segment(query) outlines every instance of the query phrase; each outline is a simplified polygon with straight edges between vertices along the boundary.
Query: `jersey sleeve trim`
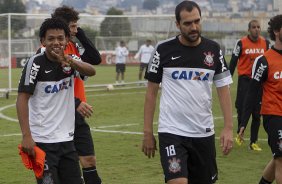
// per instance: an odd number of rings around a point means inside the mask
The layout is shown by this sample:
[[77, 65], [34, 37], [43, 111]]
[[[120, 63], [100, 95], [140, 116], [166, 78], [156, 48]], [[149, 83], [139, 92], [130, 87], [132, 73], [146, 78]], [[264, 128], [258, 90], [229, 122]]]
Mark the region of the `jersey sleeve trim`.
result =
[[224, 72], [216, 75], [214, 77], [214, 83], [216, 87], [222, 87], [233, 83], [233, 81], [229, 70], [228, 70]]

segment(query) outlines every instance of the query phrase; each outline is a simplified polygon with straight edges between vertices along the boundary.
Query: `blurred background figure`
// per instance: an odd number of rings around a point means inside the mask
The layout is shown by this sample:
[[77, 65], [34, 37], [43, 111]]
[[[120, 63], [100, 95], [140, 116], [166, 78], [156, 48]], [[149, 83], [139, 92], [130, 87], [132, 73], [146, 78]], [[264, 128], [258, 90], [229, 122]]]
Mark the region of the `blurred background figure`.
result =
[[149, 39], [147, 39], [145, 44], [141, 45], [141, 46], [138, 51], [134, 57], [135, 59], [139, 59], [140, 61], [140, 65], [138, 77], [139, 81], [141, 81], [142, 80], [143, 72], [147, 67], [152, 53], [154, 49], [154, 47], [152, 45], [152, 41]]
[[[268, 50], [270, 46], [270, 42], [261, 36], [260, 37], [261, 29], [260, 24], [258, 20], [251, 20], [248, 25], [248, 30], [249, 34], [238, 40], [235, 46], [230, 62], [230, 70], [232, 77], [237, 66], [238, 77], [237, 92], [235, 106], [237, 110], [238, 129], [237, 132], [238, 134], [242, 116], [244, 106], [243, 105], [243, 101], [244, 101], [251, 77], [252, 70], [252, 66], [256, 57], [262, 54], [267, 50]], [[249, 149], [256, 151], [260, 151], [262, 150], [258, 144], [257, 144], [259, 128], [260, 124], [260, 106], [261, 101], [262, 89], [259, 89], [260, 91], [257, 96], [256, 105], [253, 109], [252, 114], [252, 121], [250, 133], [250, 142]], [[237, 136], [235, 140], [238, 146], [242, 146], [242, 140]]]
[[[124, 41], [120, 41], [120, 42], [119, 46], [115, 49], [116, 61], [115, 59], [116, 65], [116, 84], [120, 83], [124, 83], [124, 74], [126, 67], [126, 60], [129, 53], [129, 52], [126, 46]], [[121, 76], [121, 81], [120, 79]]]

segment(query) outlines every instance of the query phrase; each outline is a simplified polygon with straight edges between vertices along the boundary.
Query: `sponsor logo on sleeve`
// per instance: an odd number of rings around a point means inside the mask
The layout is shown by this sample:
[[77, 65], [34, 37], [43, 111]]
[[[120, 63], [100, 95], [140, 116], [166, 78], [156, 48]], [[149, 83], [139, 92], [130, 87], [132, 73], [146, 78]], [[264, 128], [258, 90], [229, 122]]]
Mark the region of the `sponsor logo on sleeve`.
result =
[[156, 51], [152, 59], [152, 62], [149, 69], [149, 72], [155, 73], [159, 72], [156, 70], [158, 70], [160, 62], [160, 54]]
[[221, 49], [219, 55], [220, 55], [219, 59], [221, 63], [222, 66], [221, 70], [222, 72], [227, 71], [227, 68], [224, 62], [224, 57], [222, 53], [222, 50]]
[[238, 45], [234, 48], [233, 53], [235, 56], [239, 56], [240, 48], [240, 46]]
[[261, 79], [263, 73], [267, 66], [268, 65], [263, 65], [261, 62], [261, 64], [257, 70], [255, 74], [254, 79], [258, 81], [258, 83]]
[[29, 79], [30, 77], [29, 83], [34, 84], [34, 80], [35, 80], [37, 75], [39, 71], [40, 65], [35, 65], [37, 64], [33, 63], [32, 66], [30, 73]]

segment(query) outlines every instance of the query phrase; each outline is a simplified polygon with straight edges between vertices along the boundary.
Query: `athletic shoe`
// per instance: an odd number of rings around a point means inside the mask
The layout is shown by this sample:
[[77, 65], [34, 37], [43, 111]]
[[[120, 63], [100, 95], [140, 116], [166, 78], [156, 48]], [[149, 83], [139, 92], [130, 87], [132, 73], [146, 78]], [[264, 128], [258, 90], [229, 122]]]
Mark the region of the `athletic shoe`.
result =
[[257, 151], [262, 151], [262, 149], [260, 148], [258, 144], [254, 143], [253, 143], [248, 147], [252, 150]]
[[240, 137], [238, 133], [235, 139], [235, 141], [239, 147], [240, 146], [243, 144], [243, 141]]

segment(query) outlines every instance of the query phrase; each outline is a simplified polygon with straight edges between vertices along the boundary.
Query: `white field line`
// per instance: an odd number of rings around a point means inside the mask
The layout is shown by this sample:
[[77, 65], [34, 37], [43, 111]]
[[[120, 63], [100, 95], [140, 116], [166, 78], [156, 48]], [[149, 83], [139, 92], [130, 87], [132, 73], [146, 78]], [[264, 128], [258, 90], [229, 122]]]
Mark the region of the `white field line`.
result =
[[9, 121], [18, 122], [18, 119], [15, 119], [7, 116], [3, 114], [2, 115], [2, 111], [8, 108], [15, 106], [15, 104], [10, 104], [12, 105], [8, 105], [0, 108], [0, 119], [3, 118], [1, 119], [5, 119]]
[[[128, 134], [141, 135], [144, 133], [142, 132], [135, 132], [125, 131], [107, 130], [102, 130], [108, 128], [121, 127], [132, 126], [136, 126], [140, 124], [136, 123], [133, 123], [135, 124], [121, 124], [105, 126], [95, 127], [91, 128], [91, 131], [98, 132], [111, 133]], [[18, 122], [18, 120], [7, 116], [2, 114], [2, 111], [8, 108], [15, 106], [15, 104], [11, 104], [0, 108], [0, 118], [5, 119], [9, 121]], [[107, 94], [89, 95], [87, 96], [110, 96], [119, 94], [120, 95], [126, 95], [130, 94], [145, 93], [143, 92], [135, 92], [131, 93], [123, 93]], [[18, 136], [22, 135], [19, 133], [16, 133], [12, 134], [6, 134], [0, 135], [0, 137], [5, 137]], [[214, 117], [215, 121], [217, 119], [223, 119], [223, 117]], [[258, 140], [267, 141], [267, 139], [266, 139], [260, 139]], [[236, 118], [238, 116], [233, 116], [233, 118]], [[154, 122], [154, 124], [157, 124], [157, 122]], [[216, 137], [216, 139], [219, 139], [219, 137]], [[246, 140], [249, 138], [245, 138]]]

